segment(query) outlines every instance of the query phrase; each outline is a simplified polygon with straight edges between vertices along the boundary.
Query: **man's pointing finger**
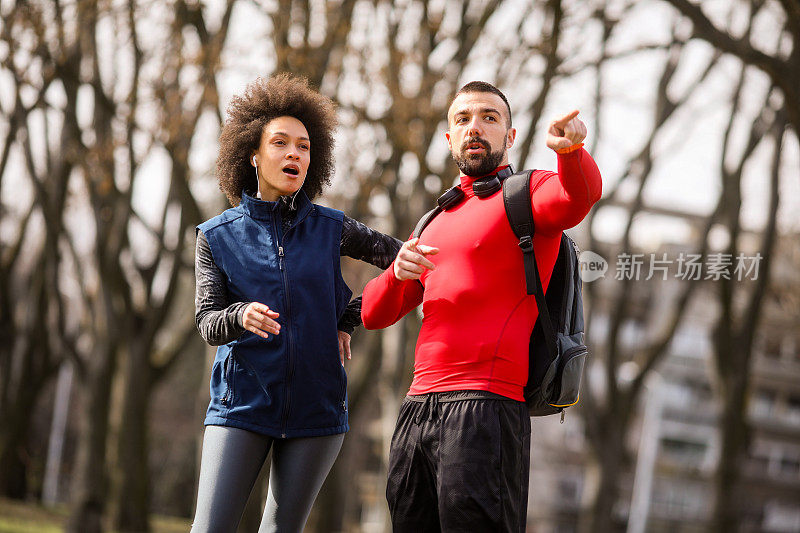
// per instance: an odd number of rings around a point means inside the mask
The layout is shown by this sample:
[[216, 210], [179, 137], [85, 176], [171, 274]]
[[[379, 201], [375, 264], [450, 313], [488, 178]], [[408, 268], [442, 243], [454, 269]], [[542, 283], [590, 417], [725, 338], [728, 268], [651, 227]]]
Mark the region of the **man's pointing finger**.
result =
[[563, 129], [565, 125], [579, 114], [579, 110], [575, 110], [554, 121], [553, 125], [561, 129]]

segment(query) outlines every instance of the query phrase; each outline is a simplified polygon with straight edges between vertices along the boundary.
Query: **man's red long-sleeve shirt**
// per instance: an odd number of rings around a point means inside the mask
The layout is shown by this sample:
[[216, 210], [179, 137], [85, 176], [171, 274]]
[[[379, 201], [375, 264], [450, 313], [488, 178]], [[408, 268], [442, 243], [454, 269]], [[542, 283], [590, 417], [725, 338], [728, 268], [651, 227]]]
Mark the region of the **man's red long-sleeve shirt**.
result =
[[[438, 215], [427, 227], [421, 236], [419, 243], [440, 248], [440, 253], [428, 257], [436, 266], [435, 270], [426, 270], [419, 280], [400, 281], [395, 277], [393, 265], [378, 277], [370, 281], [363, 291], [362, 318], [367, 330], [389, 327], [422, 302], [424, 316], [416, 347], [414, 377], [409, 393], [416, 394], [457, 390], [483, 390], [521, 401], [528, 373], [528, 343], [538, 313], [534, 295], [527, 296], [522, 255], [505, 213], [501, 191], [484, 200], [475, 196], [471, 187], [476, 178], [461, 176], [461, 186], [467, 197], [459, 205]], [[538, 170], [532, 174], [531, 193], [535, 231], [533, 243], [543, 286], [547, 288], [558, 252], [562, 230], [578, 225], [601, 195], [601, 178], [598, 168], [589, 154], [582, 148], [570, 153], [558, 155], [558, 173]]]

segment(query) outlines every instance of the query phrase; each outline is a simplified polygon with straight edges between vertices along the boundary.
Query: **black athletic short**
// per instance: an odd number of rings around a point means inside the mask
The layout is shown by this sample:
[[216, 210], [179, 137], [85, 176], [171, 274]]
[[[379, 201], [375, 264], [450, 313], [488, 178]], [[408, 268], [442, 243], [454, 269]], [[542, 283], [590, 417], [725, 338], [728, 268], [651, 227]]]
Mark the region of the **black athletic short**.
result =
[[460, 532], [524, 532], [526, 524], [530, 452], [530, 419], [524, 403], [483, 391], [455, 391], [406, 397], [402, 405], [391, 445], [387, 490], [387, 499], [394, 531], [399, 533]]

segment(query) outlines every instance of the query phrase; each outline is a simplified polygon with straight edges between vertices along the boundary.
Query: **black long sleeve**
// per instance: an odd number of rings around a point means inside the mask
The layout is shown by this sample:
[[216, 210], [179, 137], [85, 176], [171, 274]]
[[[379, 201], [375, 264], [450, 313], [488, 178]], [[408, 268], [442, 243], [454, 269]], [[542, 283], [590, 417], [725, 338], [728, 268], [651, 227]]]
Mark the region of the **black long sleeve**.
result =
[[[340, 253], [342, 255], [370, 263], [382, 269], [386, 269], [393, 261], [402, 245], [402, 241], [374, 230], [359, 222], [344, 215]], [[361, 325], [361, 296], [350, 301], [338, 324], [338, 330], [351, 334], [356, 327]]]
[[402, 241], [374, 230], [359, 222], [344, 215], [341, 245], [341, 255], [367, 262], [382, 269], [386, 269], [393, 262], [403, 243]]
[[249, 302], [241, 302], [229, 303], [225, 275], [214, 262], [209, 244], [202, 231], [197, 231], [197, 239], [195, 261], [196, 288], [195, 303], [196, 312], [195, 317], [197, 327], [204, 340], [209, 344], [215, 346], [222, 345], [232, 341], [246, 331], [242, 325], [242, 315]]
[[[214, 262], [209, 244], [202, 231], [198, 231], [195, 262], [196, 288], [195, 306], [196, 310], [195, 317], [198, 330], [205, 341], [212, 345], [221, 345], [232, 341], [246, 331], [242, 325], [242, 317], [244, 310], [250, 302], [240, 302], [230, 303], [224, 274]], [[402, 245], [401, 241], [373, 230], [361, 223], [344, 216], [340, 250], [341, 255], [364, 261], [384, 269], [391, 264]], [[357, 326], [361, 325], [361, 297], [359, 296], [349, 303], [337, 325], [338, 330], [351, 334]], [[292, 213], [282, 213], [283, 219], [289, 220]]]

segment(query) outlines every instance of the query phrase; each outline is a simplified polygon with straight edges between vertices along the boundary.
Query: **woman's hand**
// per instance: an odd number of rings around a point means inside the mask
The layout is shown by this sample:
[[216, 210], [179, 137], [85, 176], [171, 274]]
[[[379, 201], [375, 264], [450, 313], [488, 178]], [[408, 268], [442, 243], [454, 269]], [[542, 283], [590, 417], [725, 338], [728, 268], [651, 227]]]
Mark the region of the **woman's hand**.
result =
[[351, 356], [350, 345], [351, 335], [347, 333], [342, 331], [338, 331], [338, 338], [340, 361], [343, 367], [344, 365], [345, 355], [348, 360], [351, 360]]
[[266, 339], [268, 338], [268, 332], [275, 335], [279, 334], [281, 326], [276, 320], [280, 314], [272, 310], [267, 305], [257, 302], [252, 302], [246, 307], [242, 317], [242, 325], [245, 329], [254, 333]]

